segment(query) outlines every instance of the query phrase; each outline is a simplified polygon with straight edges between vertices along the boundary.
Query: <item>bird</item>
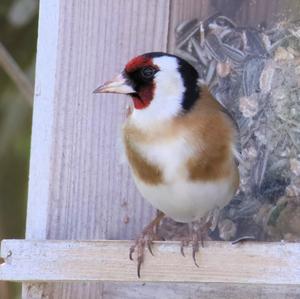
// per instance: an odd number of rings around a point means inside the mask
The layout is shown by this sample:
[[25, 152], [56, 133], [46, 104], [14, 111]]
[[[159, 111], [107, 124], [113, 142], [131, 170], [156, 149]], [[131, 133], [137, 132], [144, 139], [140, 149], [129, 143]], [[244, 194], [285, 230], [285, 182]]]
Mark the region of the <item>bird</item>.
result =
[[[225, 108], [213, 96], [207, 86], [199, 84], [199, 76], [194, 67], [182, 58], [171, 54], [160, 52], [150, 52], [133, 57], [126, 65], [122, 72], [96, 89], [93, 93], [115, 93], [127, 95], [132, 99], [133, 107], [123, 125], [123, 141], [126, 155], [134, 182], [140, 194], [158, 210], [157, 216], [144, 229], [130, 249], [130, 260], [134, 251], [137, 251], [137, 273], [139, 278], [142, 263], [144, 259], [144, 250], [147, 245], [152, 254], [151, 244], [154, 239], [156, 228], [166, 215], [177, 222], [193, 224], [198, 223], [186, 239], [192, 242], [193, 256], [196, 265], [195, 255], [199, 248], [199, 242], [203, 243], [203, 232], [208, 229], [212, 221], [211, 216], [214, 211], [222, 209], [231, 201], [239, 187], [238, 152], [237, 148], [238, 140], [238, 129], [234, 120]], [[184, 256], [183, 247], [187, 243], [182, 241], [181, 251]]]

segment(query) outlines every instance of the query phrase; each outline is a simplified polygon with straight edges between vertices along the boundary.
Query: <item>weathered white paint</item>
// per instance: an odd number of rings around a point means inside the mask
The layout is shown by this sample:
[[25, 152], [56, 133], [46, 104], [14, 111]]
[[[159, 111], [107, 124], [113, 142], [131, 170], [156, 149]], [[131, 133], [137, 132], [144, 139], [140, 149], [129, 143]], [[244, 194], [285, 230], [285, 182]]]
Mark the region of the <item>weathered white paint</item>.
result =
[[191, 248], [186, 249], [186, 258], [180, 254], [180, 242], [174, 242], [156, 242], [153, 247], [154, 256], [147, 252], [142, 270], [141, 281], [136, 276], [136, 262], [129, 261], [128, 254], [129, 241], [42, 241], [8, 240], [2, 242], [1, 254], [5, 262], [0, 268], [0, 279], [16, 281], [126, 281], [136, 282], [140, 281], [151, 282], [211, 282], [228, 283], [300, 285], [300, 244], [294, 243], [261, 243], [251, 242], [235, 245], [225, 242], [207, 242], [205, 247], [201, 249], [197, 256], [199, 268], [194, 265], [191, 255]]
[[57, 63], [57, 48], [59, 28], [59, 17], [58, 10], [60, 0], [52, 0], [50, 1], [41, 1], [39, 15], [39, 23], [36, 68], [35, 91], [33, 117], [30, 168], [29, 184], [28, 207], [27, 212], [26, 239], [41, 239], [46, 238], [46, 230], [48, 214], [49, 213], [48, 206], [50, 195], [52, 168], [52, 162], [53, 126], [55, 94]]

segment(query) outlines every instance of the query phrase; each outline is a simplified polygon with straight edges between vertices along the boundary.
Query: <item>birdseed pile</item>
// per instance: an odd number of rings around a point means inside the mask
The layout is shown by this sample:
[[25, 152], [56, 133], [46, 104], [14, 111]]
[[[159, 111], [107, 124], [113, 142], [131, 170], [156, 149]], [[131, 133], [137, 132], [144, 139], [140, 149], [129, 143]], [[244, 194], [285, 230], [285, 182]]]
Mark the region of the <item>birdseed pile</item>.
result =
[[[239, 27], [230, 18], [217, 14], [205, 20], [194, 19], [184, 22], [176, 28], [177, 41], [175, 54], [190, 62], [198, 71], [201, 84], [208, 85], [215, 98], [224, 105], [237, 122], [239, 129], [240, 150], [242, 159], [239, 166], [241, 177], [240, 189], [233, 201], [222, 212], [216, 229], [209, 236], [216, 240], [233, 240], [245, 236], [252, 236], [258, 240], [286, 240], [293, 241], [300, 240], [300, 49], [300, 23], [280, 22], [270, 29], [264, 28]], [[174, 239], [186, 233], [186, 225], [177, 225], [176, 235], [168, 235], [168, 227], [174, 225], [171, 220], [166, 220], [162, 227], [162, 235], [167, 239]]]

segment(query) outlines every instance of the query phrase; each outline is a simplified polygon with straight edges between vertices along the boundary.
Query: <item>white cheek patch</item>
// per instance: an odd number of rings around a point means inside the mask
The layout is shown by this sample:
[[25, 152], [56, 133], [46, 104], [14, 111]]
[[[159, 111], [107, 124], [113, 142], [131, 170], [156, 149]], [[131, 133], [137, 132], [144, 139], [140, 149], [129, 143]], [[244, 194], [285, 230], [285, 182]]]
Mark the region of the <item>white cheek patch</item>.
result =
[[183, 85], [183, 80], [178, 70], [178, 63], [175, 57], [160, 57], [153, 59], [154, 64], [159, 65], [160, 70], [157, 74], [154, 80], [156, 85], [156, 92], [155, 96], [160, 97], [177, 97], [177, 103], [180, 99], [181, 104], [182, 97], [185, 90], [184, 83]]
[[144, 109], [138, 110], [135, 109], [132, 114], [132, 120], [139, 126], [145, 127], [158, 122], [170, 119], [180, 113], [182, 106], [183, 97], [185, 90], [183, 80], [178, 69], [178, 63], [175, 57], [164, 56], [162, 57], [153, 58], [153, 63], [159, 67], [160, 71], [156, 75], [154, 81], [155, 89], [153, 98], [149, 106]]

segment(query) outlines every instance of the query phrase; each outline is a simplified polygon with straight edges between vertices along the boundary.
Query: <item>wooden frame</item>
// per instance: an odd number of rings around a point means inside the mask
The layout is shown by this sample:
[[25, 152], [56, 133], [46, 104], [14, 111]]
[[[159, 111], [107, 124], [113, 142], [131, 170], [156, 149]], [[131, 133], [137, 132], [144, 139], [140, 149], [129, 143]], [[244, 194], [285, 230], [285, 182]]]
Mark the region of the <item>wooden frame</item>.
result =
[[148, 251], [143, 265], [141, 279], [137, 279], [136, 263], [129, 261], [128, 252], [131, 243], [127, 241], [37, 241], [9, 240], [3, 242], [1, 252], [5, 262], [1, 267], [0, 280], [23, 281], [112, 281], [135, 282], [139, 281], [150, 282], [173, 282], [232, 283], [272, 285], [276, 284], [300, 286], [300, 244], [294, 243], [250, 243], [233, 245], [227, 242], [207, 242], [197, 255], [199, 262], [199, 268], [195, 265], [191, 257], [191, 248], [187, 249], [185, 258], [180, 253], [180, 242], [155, 242], [153, 249], [154, 257]]
[[[230, 9], [231, 1], [187, 0], [50, 0], [41, 0], [32, 138], [26, 240], [3, 240], [1, 254], [6, 262], [0, 268], [0, 279], [24, 281], [23, 298], [84, 298], [109, 298], [148, 298], [149, 292], [157, 291], [155, 298], [185, 298], [187, 293], [193, 298], [212, 298], [245, 298], [243, 289], [247, 289], [248, 298], [271, 298], [266, 295], [287, 294], [288, 298], [296, 298], [300, 293], [299, 244], [258, 244], [252, 243], [233, 246], [227, 243], [210, 243], [199, 253], [200, 269], [195, 267], [190, 258], [181, 257], [176, 243], [155, 244], [155, 258], [147, 254], [141, 281], [136, 278], [136, 265], [128, 260], [129, 241], [67, 241], [82, 239], [96, 240], [103, 239], [133, 239], [155, 212], [136, 192], [127, 167], [118, 162], [118, 132], [125, 115], [125, 103], [122, 97], [109, 95], [96, 99], [92, 94], [94, 88], [120, 70], [126, 61], [137, 54], [154, 50], [173, 52], [175, 42], [174, 31], [177, 24], [186, 19], [205, 17], [223, 8], [231, 18], [235, 11]], [[297, 0], [281, 1], [275, 0], [271, 10], [266, 0], [257, 0], [253, 6], [251, 1], [242, 1], [243, 13], [236, 16], [238, 20], [252, 24], [268, 20]], [[124, 286], [118, 291], [114, 284], [97, 284], [77, 283], [83, 281], [126, 281], [132, 283]], [[141, 284], [131, 284], [140, 281], [152, 282], [167, 281], [186, 283], [142, 288]], [[48, 281], [76, 281], [77, 284], [49, 284]], [[172, 289], [179, 290], [180, 297], [173, 293]], [[196, 288], [191, 282], [201, 282]], [[207, 283], [213, 283], [214, 290]]]

